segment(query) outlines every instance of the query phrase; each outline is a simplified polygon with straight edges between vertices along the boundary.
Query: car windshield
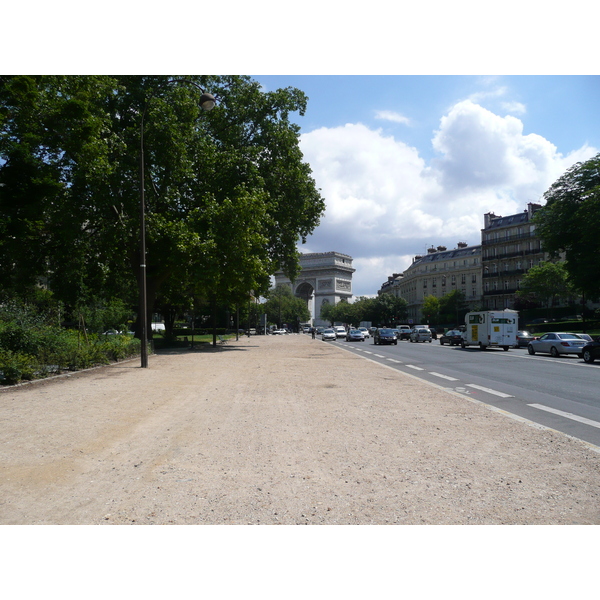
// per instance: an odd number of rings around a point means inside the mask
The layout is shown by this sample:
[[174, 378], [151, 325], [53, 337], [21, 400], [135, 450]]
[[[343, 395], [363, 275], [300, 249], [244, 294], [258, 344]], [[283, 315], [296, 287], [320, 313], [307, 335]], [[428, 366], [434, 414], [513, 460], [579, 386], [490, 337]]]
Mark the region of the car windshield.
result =
[[380, 329], [379, 332], [381, 334], [393, 334], [393, 331], [390, 329]]
[[334, 333], [332, 329], [327, 329], [322, 332], [324, 333]]

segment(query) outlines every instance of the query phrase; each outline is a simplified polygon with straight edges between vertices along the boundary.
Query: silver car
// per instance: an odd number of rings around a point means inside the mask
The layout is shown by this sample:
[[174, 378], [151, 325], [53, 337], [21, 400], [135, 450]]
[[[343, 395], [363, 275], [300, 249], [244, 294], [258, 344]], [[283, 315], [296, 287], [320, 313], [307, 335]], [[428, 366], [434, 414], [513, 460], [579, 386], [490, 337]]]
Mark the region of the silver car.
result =
[[353, 329], [349, 330], [346, 336], [346, 341], [365, 341], [365, 338], [363, 332], [357, 329]]
[[530, 341], [527, 347], [529, 354], [533, 356], [536, 352], [547, 353], [556, 358], [561, 354], [574, 354], [581, 355], [583, 347], [588, 343], [576, 334], [561, 332], [550, 332], [542, 335], [537, 339]]
[[336, 340], [337, 338], [336, 332], [332, 329], [324, 329], [321, 335], [321, 339], [324, 340]]
[[414, 328], [411, 333], [409, 338], [411, 342], [426, 342], [432, 343], [432, 335], [430, 329], [426, 328]]

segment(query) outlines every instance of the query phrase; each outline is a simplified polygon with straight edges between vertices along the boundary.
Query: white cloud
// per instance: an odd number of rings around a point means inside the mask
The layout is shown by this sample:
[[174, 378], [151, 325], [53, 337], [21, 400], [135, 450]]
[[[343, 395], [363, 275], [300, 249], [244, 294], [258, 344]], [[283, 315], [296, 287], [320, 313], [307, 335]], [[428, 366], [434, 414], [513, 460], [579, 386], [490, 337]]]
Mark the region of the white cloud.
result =
[[515, 114], [525, 114], [527, 111], [526, 106], [519, 102], [514, 101], [510, 102], [503, 102], [501, 105], [503, 109], [510, 113]]
[[396, 138], [360, 124], [348, 124], [342, 127], [317, 129], [301, 136], [301, 148], [326, 201], [326, 213], [320, 226], [301, 251], [318, 252], [334, 250], [352, 255], [356, 270], [352, 281], [355, 295], [374, 295], [390, 274], [406, 270], [415, 254], [423, 254], [428, 246], [443, 245], [453, 249], [460, 240], [469, 244], [479, 244], [484, 213], [491, 211], [498, 215], [514, 214], [525, 209], [528, 202], [539, 202], [547, 189], [571, 164], [594, 156], [599, 150], [585, 146], [567, 156], [561, 155], [552, 143], [537, 134], [523, 135], [523, 123], [514, 116], [499, 116], [470, 100], [456, 103], [440, 120], [439, 129], [433, 133], [432, 146], [439, 155], [427, 165], [417, 150]]
[[399, 113], [393, 111], [385, 110], [380, 110], [375, 112], [375, 119], [386, 120], [406, 125], [410, 125], [411, 122], [409, 118]]

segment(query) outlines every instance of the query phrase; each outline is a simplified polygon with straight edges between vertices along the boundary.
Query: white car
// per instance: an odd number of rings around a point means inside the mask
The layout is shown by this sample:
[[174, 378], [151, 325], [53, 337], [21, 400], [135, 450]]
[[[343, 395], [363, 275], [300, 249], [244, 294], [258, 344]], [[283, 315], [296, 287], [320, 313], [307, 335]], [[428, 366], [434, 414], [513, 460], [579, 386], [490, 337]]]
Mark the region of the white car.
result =
[[337, 338], [346, 337], [347, 332], [346, 331], [345, 327], [341, 326], [336, 326], [333, 328], [336, 334]]
[[283, 329], [276, 329], [271, 333], [274, 335], [284, 335], [288, 334], [287, 330]]
[[324, 340], [336, 340], [337, 338], [336, 332], [332, 329], [324, 329], [321, 335], [321, 339]]
[[370, 338], [370, 334], [368, 328], [364, 327], [359, 327], [358, 330], [362, 332], [364, 336], [365, 339], [369, 339]]

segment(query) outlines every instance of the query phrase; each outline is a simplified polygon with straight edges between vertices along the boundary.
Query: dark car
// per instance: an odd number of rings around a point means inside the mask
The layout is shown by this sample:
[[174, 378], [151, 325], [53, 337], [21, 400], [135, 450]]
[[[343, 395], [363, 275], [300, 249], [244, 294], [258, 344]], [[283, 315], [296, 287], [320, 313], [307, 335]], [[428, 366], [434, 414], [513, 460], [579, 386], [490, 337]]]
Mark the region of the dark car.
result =
[[452, 346], [455, 345], [461, 345], [463, 339], [462, 334], [460, 330], [449, 330], [439, 338], [441, 345], [448, 344]]
[[537, 339], [537, 338], [528, 332], [521, 330], [517, 332], [516, 338], [517, 342], [517, 347], [521, 348], [522, 347], [527, 347], [530, 341]]
[[398, 340], [393, 330], [388, 328], [378, 328], [374, 334], [374, 345], [383, 344], [393, 344], [397, 345]]
[[583, 360], [587, 363], [593, 363], [595, 359], [600, 359], [600, 335], [596, 340], [589, 343], [582, 348], [582, 354]]

